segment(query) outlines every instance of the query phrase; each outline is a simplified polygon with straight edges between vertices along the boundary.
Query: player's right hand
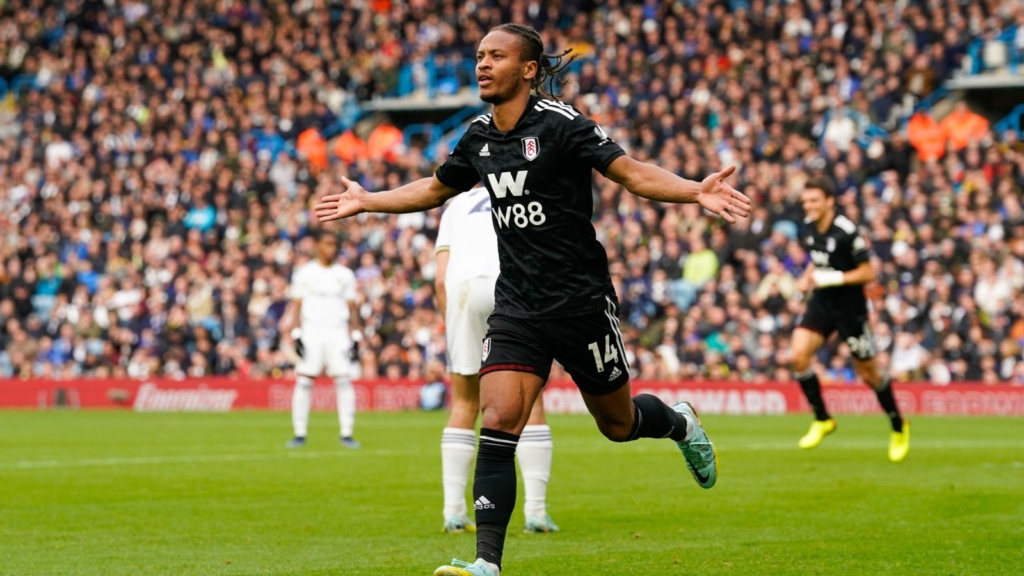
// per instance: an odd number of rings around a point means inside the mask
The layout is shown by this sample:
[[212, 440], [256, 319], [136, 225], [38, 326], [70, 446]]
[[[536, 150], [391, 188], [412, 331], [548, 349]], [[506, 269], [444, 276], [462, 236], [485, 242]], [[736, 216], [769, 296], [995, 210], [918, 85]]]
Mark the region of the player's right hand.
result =
[[814, 287], [812, 276], [815, 267], [813, 263], [811, 263], [802, 275], [796, 280], [795, 287], [798, 292], [806, 294]]
[[342, 182], [347, 190], [340, 194], [324, 196], [314, 208], [315, 214], [320, 222], [334, 221], [356, 215], [364, 211], [364, 198], [370, 194], [357, 183], [342, 176]]

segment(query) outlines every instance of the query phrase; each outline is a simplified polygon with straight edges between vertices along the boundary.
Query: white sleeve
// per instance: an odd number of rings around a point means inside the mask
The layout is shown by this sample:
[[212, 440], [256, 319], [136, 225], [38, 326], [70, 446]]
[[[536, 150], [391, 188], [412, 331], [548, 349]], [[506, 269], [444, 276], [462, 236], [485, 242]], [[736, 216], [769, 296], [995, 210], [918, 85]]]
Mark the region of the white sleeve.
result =
[[304, 268], [298, 268], [293, 274], [291, 284], [289, 290], [289, 298], [293, 300], [302, 300], [306, 295], [306, 283], [305, 279]]
[[344, 284], [344, 297], [347, 302], [355, 302], [357, 299], [357, 281], [353, 272], [347, 268], [343, 268]]
[[443, 250], [450, 249], [452, 233], [452, 226], [451, 222], [454, 218], [453, 212], [454, 206], [449, 204], [449, 208], [445, 210], [441, 217], [438, 233], [435, 245], [435, 253], [439, 252]]

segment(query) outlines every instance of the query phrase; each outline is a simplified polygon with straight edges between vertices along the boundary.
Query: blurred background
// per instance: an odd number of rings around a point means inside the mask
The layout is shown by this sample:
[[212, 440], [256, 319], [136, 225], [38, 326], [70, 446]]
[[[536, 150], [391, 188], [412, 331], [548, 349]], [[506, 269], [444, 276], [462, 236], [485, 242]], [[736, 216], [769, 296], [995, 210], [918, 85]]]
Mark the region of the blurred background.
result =
[[[820, 172], [834, 179], [842, 212], [862, 225], [876, 255], [880, 282], [868, 287], [881, 360], [897, 380], [1024, 385], [1024, 208], [1024, 146], [1020, 141], [1024, 88], [1024, 8], [1019, 1], [798, 1], [734, 0], [636, 1], [218, 0], [88, 1], [0, 0], [0, 378], [292, 377], [278, 329], [291, 272], [312, 255], [310, 204], [348, 176], [370, 190], [384, 190], [431, 174], [484, 105], [474, 95], [474, 48], [491, 26], [510, 21], [534, 25], [552, 54], [571, 47], [577, 55], [561, 98], [594, 119], [632, 155], [694, 180], [732, 163], [739, 167], [732, 183], [756, 201], [752, 218], [730, 227], [694, 207], [652, 204], [595, 175], [595, 225], [605, 246], [622, 311], [626, 348], [635, 378], [669, 381], [788, 381], [789, 334], [803, 306], [793, 284], [809, 260], [796, 238], [803, 218], [796, 197], [807, 176]], [[357, 274], [366, 335], [360, 354], [360, 377], [422, 381], [439, 373], [445, 359], [444, 330], [433, 299], [434, 246], [440, 211], [400, 216], [363, 215], [339, 226], [342, 261]], [[819, 370], [833, 384], [853, 383], [846, 345], [823, 350]]]

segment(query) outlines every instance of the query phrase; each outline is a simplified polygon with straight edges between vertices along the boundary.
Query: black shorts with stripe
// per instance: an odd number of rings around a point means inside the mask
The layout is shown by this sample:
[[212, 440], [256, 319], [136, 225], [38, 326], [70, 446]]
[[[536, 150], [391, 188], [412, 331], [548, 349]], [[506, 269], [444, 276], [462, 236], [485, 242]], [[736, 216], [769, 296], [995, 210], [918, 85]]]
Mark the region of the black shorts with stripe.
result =
[[873, 332], [871, 328], [866, 304], [849, 306], [842, 306], [813, 297], [808, 304], [804, 313], [797, 321], [797, 326], [819, 333], [827, 340], [837, 331], [841, 340], [847, 343], [853, 355], [860, 360], [867, 360], [875, 357], [876, 352]]
[[488, 320], [489, 328], [484, 341], [481, 374], [504, 370], [534, 373], [546, 381], [550, 373], [552, 361], [557, 360], [567, 371], [581, 391], [591, 395], [602, 395], [616, 391], [629, 381], [628, 368], [615, 304], [608, 298], [606, 309], [571, 317], [547, 319], [526, 319], [495, 313]]

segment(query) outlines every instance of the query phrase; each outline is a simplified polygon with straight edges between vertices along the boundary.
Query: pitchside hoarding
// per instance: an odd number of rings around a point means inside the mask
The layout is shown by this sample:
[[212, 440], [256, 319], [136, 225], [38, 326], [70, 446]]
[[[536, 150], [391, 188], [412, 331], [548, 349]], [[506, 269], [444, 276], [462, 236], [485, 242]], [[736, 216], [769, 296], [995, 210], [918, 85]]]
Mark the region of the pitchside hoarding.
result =
[[[153, 379], [140, 381], [127, 379], [58, 381], [50, 380], [9, 380], [0, 382], [0, 408], [50, 408], [57, 407], [130, 409], [138, 411], [225, 411], [243, 409], [289, 410], [291, 402], [292, 383], [278, 380], [245, 380], [229, 378], [204, 378], [188, 380]], [[670, 404], [683, 399], [691, 401], [700, 413], [709, 414], [764, 415], [809, 411], [807, 404], [797, 385], [785, 383], [759, 385], [703, 382], [672, 383], [658, 382], [632, 382], [634, 394], [651, 392]], [[965, 384], [938, 386], [927, 384], [896, 384], [896, 397], [902, 411], [909, 414], [952, 415], [1024, 416], [1024, 387]], [[355, 382], [359, 411], [395, 411], [419, 409], [421, 382], [373, 380]], [[824, 394], [830, 410], [835, 413], [858, 414], [877, 413], [879, 409], [873, 391], [861, 385], [824, 386]], [[545, 389], [544, 403], [549, 413], [586, 413], [586, 408], [576, 388], [570, 382], [552, 382]], [[334, 386], [325, 379], [314, 387], [313, 410], [335, 410]]]

